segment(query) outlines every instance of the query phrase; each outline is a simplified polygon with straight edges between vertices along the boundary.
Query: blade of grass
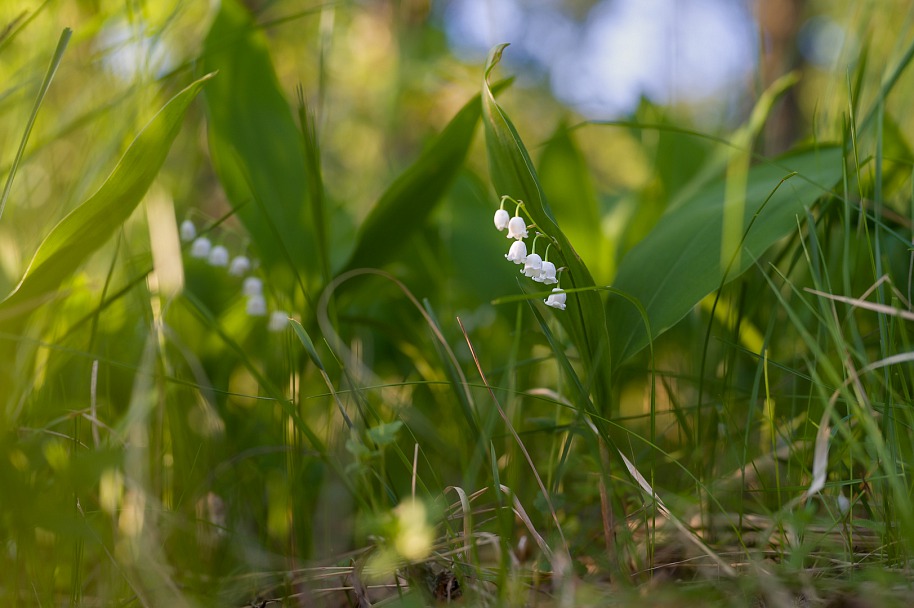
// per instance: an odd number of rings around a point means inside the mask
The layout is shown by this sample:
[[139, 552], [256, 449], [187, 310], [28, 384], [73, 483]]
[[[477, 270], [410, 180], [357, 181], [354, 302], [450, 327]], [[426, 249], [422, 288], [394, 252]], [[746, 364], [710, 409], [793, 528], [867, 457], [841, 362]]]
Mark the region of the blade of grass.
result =
[[60, 36], [56, 49], [39, 90], [27, 123], [17, 151], [9, 171], [2, 195], [0, 195], [0, 218], [2, 218], [11, 190], [13, 181], [37, 116], [47, 92], [61, 62], [72, 33], [71, 29], [65, 27]]
[[[510, 420], [502, 408], [493, 390], [486, 377], [472, 343], [461, 321], [458, 316], [457, 320], [470, 352], [471, 356], [482, 381], [490, 395], [504, 423], [524, 456], [549, 510], [561, 542], [564, 553], [568, 556], [569, 546], [565, 537], [554, 506], [549, 494], [538, 472], [529, 452], [517, 433]], [[493, 467], [497, 461], [493, 455]], [[491, 447], [494, 453], [494, 446]]]

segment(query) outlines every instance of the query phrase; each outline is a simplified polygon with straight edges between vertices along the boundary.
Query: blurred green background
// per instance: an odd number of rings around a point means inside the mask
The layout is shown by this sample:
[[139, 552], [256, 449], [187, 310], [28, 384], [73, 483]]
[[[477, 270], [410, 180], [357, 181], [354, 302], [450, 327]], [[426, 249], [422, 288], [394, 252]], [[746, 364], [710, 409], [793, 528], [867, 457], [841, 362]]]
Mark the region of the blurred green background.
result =
[[[361, 2], [4, 0], [0, 5], [0, 172], [9, 176], [61, 30], [73, 32], [21, 156], [0, 219], [0, 293], [10, 293], [39, 265], [29, 263], [55, 226], [106, 184], [143, 173], [121, 159], [130, 148], [164, 158], [149, 190], [116, 195], [60, 249], [59, 284], [35, 294], [51, 299], [0, 305], [0, 597], [10, 605], [243, 605], [274, 597], [289, 605], [342, 602], [329, 588], [359, 589], [352, 576], [377, 555], [403, 565], [406, 532], [434, 529], [435, 561], [468, 577], [447, 552], [462, 543], [453, 487], [490, 491], [479, 503], [505, 506], [494, 484], [508, 486], [552, 546], [564, 545], [520, 448], [529, 450], [550, 493], [578, 575], [599, 586], [619, 570], [602, 537], [608, 499], [629, 522], [618, 549], [637, 583], [650, 578], [664, 540], [653, 536], [655, 507], [616, 462], [609, 471], [573, 394], [574, 370], [592, 389], [601, 381], [564, 321], [539, 325], [525, 303], [492, 304], [525, 291], [491, 220], [501, 194], [492, 185], [478, 98], [489, 48], [511, 42], [493, 80], [515, 77], [496, 94], [527, 146], [557, 222], [599, 287], [613, 285], [621, 262], [666, 213], [726, 173], [734, 141], [758, 162], [817, 143], [840, 144], [845, 157], [801, 233], [778, 239], [765, 261], [724, 291], [714, 314], [707, 299], [647, 350], [612, 365], [612, 403], [597, 404], [616, 440], [694, 529], [723, 512], [766, 517], [772, 528], [836, 522], [837, 497], [852, 496], [859, 515], [904, 559], [910, 528], [893, 532], [892, 492], [909, 491], [910, 416], [906, 408], [897, 426], [850, 427], [853, 407], [846, 405], [847, 445], [833, 454], [827, 501], [793, 510], [809, 481], [818, 422], [850, 356], [861, 366], [910, 349], [905, 321], [871, 317], [831, 322], [826, 310], [782, 300], [765, 263], [783, 272], [789, 286], [828, 286], [856, 298], [886, 274], [897, 290], [885, 297], [896, 309], [910, 308], [912, 77], [908, 71], [914, 16], [907, 1], [683, 0], [366, 0]], [[518, 514], [481, 512], [475, 524], [502, 549], [498, 557], [475, 555], [469, 565], [500, 590], [473, 596], [480, 603], [517, 603], [507, 579], [531, 583], [532, 571], [553, 567], [541, 556], [511, 562], [526, 526]], [[192, 254], [191, 238], [177, 247], [178, 226], [185, 220], [231, 256], [247, 256], [262, 283], [267, 315], [252, 315], [241, 277]], [[910, 363], [905, 359], [872, 389], [880, 414], [910, 403]], [[863, 487], [887, 454], [898, 465], [900, 486]], [[174, 141], [142, 130], [172, 97]], [[522, 440], [511, 438], [477, 372], [477, 362]], [[782, 561], [802, 572], [821, 545], [800, 546]], [[797, 81], [768, 105], [762, 93], [791, 71]], [[851, 325], [847, 358], [829, 329]], [[726, 483], [750, 469], [757, 480], [737, 490]], [[394, 510], [414, 493], [428, 510]], [[703, 538], [739, 548], [751, 543], [707, 534]], [[184, 88], [213, 71], [198, 93]], [[756, 107], [767, 120], [748, 129]], [[456, 316], [475, 347], [474, 361]]]

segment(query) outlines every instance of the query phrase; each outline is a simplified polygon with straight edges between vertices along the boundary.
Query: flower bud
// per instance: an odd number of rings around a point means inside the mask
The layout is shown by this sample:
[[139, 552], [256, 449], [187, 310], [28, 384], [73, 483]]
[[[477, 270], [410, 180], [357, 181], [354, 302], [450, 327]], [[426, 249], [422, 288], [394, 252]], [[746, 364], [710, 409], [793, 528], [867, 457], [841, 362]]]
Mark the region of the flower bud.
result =
[[565, 310], [566, 306], [566, 293], [560, 288], [554, 288], [552, 294], [543, 302], [548, 306], [562, 310]]
[[249, 316], [256, 317], [261, 317], [266, 315], [266, 301], [262, 294], [254, 294], [249, 296], [246, 305], [246, 312]]
[[243, 295], [249, 296], [262, 295], [262, 282], [258, 277], [250, 276], [244, 280], [242, 288]]
[[215, 267], [224, 267], [228, 265], [229, 254], [226, 248], [220, 244], [211, 249], [208, 258], [208, 263]]
[[212, 248], [210, 240], [205, 237], [199, 237], [192, 243], [190, 255], [194, 258], [204, 259], [208, 257]]
[[542, 259], [538, 254], [532, 253], [526, 257], [524, 269], [522, 271], [525, 276], [530, 277], [534, 277], [539, 276], [542, 268]]
[[267, 327], [268, 330], [272, 332], [281, 332], [288, 324], [289, 318], [287, 312], [282, 310], [274, 310], [270, 315]]
[[189, 242], [193, 241], [196, 237], [196, 230], [195, 226], [191, 220], [184, 220], [180, 226], [180, 236], [181, 240], [185, 242]]
[[535, 281], [546, 284], [555, 284], [558, 282], [556, 278], [556, 267], [551, 261], [543, 261], [541, 270], [539, 275], [533, 278]]
[[518, 240], [511, 244], [509, 252], [505, 256], [506, 259], [515, 263], [516, 264], [523, 264], [527, 258], [526, 245], [522, 240]]
[[228, 272], [232, 276], [242, 276], [251, 270], [251, 262], [245, 255], [239, 255], [232, 259]]
[[494, 218], [494, 224], [497, 229], [501, 231], [506, 229], [509, 223], [510, 219], [509, 213], [505, 209], [500, 209], [496, 211]]
[[510, 219], [507, 226], [508, 229], [507, 238], [513, 238], [519, 240], [527, 237], [528, 235], [526, 224], [523, 218], [518, 216], [515, 216]]

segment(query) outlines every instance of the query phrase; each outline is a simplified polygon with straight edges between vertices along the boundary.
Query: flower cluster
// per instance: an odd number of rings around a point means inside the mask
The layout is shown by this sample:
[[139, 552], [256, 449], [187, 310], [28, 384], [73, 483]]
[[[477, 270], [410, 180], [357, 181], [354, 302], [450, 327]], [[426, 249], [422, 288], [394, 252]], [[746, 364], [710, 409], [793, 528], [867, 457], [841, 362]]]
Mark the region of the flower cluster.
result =
[[[263, 281], [252, 273], [256, 268], [256, 264], [243, 254], [231, 257], [227, 248], [220, 244], [214, 245], [207, 236], [198, 236], [196, 227], [191, 220], [185, 219], [181, 224], [179, 230], [181, 240], [186, 243], [190, 243], [190, 254], [192, 258], [203, 260], [211, 266], [225, 268], [230, 276], [239, 278], [244, 277], [241, 290], [246, 299], [246, 313], [252, 317], [263, 317], [267, 315], [267, 303], [263, 290]], [[281, 331], [286, 327], [289, 316], [285, 310], [273, 310], [270, 314], [266, 329], [273, 332]]]
[[[515, 239], [505, 257], [508, 261], [524, 266], [519, 270], [523, 275], [543, 284], [552, 285], [559, 283], [557, 276], [564, 268], [557, 269], [554, 263], [549, 260], [549, 252], [554, 239], [536, 229], [529, 254], [524, 239], [528, 238], [530, 228], [537, 229], [537, 225], [533, 222], [528, 226], [521, 214], [522, 210], [526, 213], [523, 202], [515, 200], [506, 194], [501, 200], [501, 204], [494, 217], [494, 225], [500, 231], [507, 230], [506, 238]], [[556, 309], [565, 310], [566, 294], [559, 285], [548, 298], [544, 300], [545, 304]], [[542, 257], [536, 253], [536, 243], [539, 238], [546, 238], [549, 242]], [[512, 218], [504, 207], [506, 200], [516, 204], [515, 213]]]

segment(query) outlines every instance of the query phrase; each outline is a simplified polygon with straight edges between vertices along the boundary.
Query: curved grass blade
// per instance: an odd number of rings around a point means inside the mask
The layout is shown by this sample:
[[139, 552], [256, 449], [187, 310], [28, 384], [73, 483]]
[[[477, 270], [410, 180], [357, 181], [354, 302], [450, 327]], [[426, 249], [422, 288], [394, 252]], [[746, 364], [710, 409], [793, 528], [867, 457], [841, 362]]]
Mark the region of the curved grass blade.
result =
[[5, 321], [17, 318], [32, 311], [37, 303], [54, 294], [63, 280], [73, 272], [125, 222], [142, 199], [158, 173], [182, 124], [185, 112], [204, 84], [213, 75], [209, 74], [199, 79], [177, 94], [157, 113], [132, 142], [110, 175], [99, 190], [60, 221], [43, 240], [18, 286], [0, 304], [0, 317]]
[[[346, 270], [364, 267], [379, 267], [393, 258], [400, 246], [407, 241], [409, 235], [421, 228], [436, 204], [448, 190], [462, 167], [469, 150], [481, 112], [480, 94], [469, 100], [435, 139], [430, 147], [413, 165], [397, 178], [383, 194], [364, 221], [359, 231], [355, 248], [346, 266]], [[493, 85], [492, 90], [497, 92], [507, 87], [512, 80], [506, 80]], [[391, 231], [396, 231], [397, 239], [391, 240]]]
[[[530, 216], [543, 231], [556, 240], [550, 254], [558, 268], [562, 266], [568, 268], [562, 275], [561, 283], [563, 288], [587, 288], [595, 285], [590, 273], [564, 233], [559, 229], [554, 215], [548, 204], [529, 155], [518, 133], [505, 112], [496, 102], [489, 85], [489, 76], [498, 63], [507, 44], [503, 44], [492, 49], [488, 60], [482, 86], [483, 117], [491, 178], [498, 195], [508, 195], [515, 199], [523, 201]], [[586, 290], [568, 297], [566, 314], [557, 316], [569, 333], [585, 362], [584, 369], [592, 370], [597, 375], [587, 383], [593, 387], [595, 401], [604, 409], [610, 402], [610, 375], [611, 365], [604, 309], [598, 294], [592, 290]]]
[[[842, 152], [838, 146], [823, 146], [781, 157], [775, 162], [755, 166], [748, 171], [746, 192], [741, 224], [744, 236], [737, 263], [727, 270], [721, 263], [726, 179], [721, 179], [708, 185], [663, 216], [654, 228], [621, 262], [614, 286], [640, 301], [648, 313], [653, 334], [649, 336], [631, 306], [612, 296], [607, 303], [607, 316], [611, 321], [611, 334], [614, 360], [621, 362], [641, 350], [648, 342], [668, 329], [687, 314], [700, 300], [723, 284], [737, 278], [768, 248], [796, 227], [796, 215], [801, 214], [842, 178]], [[798, 174], [778, 187], [779, 183], [792, 171]]]

